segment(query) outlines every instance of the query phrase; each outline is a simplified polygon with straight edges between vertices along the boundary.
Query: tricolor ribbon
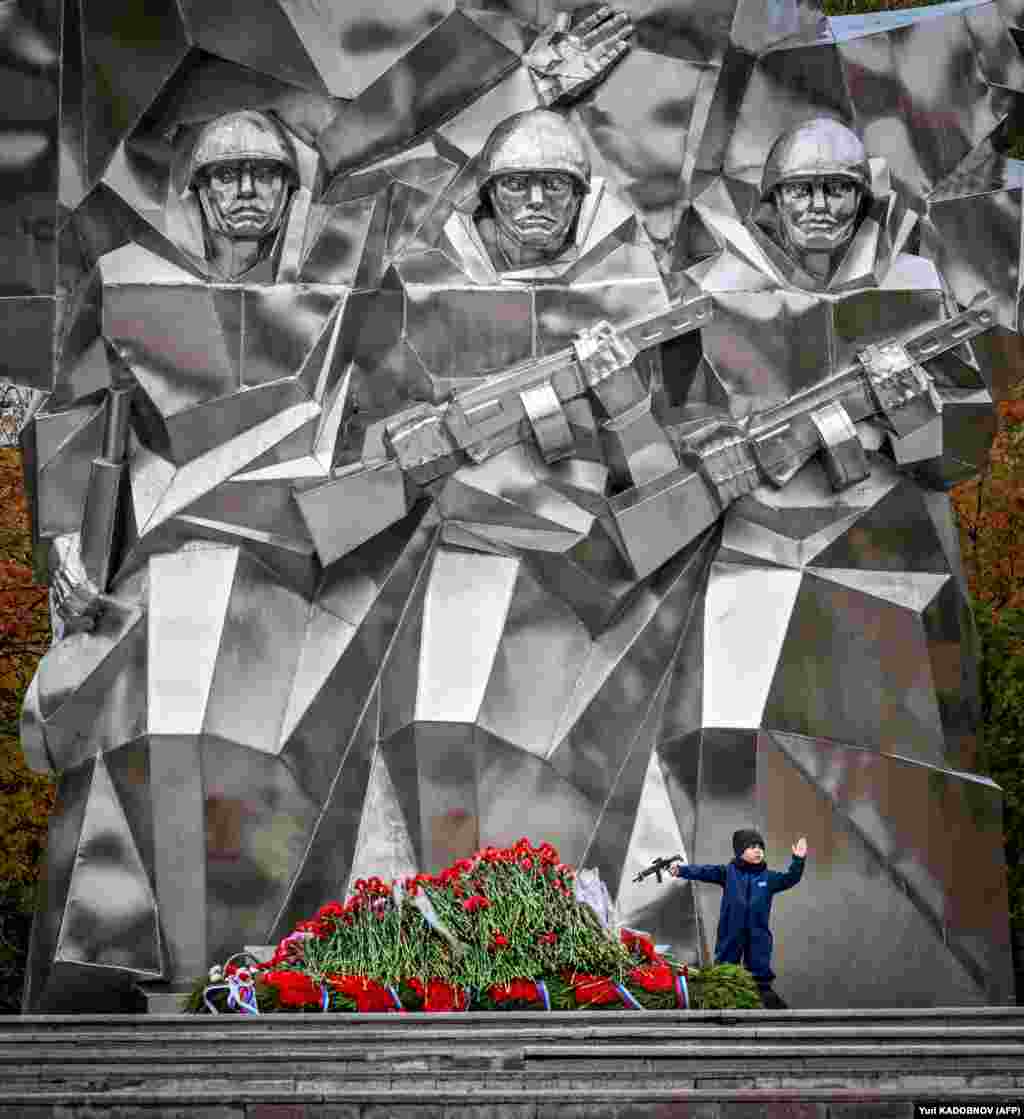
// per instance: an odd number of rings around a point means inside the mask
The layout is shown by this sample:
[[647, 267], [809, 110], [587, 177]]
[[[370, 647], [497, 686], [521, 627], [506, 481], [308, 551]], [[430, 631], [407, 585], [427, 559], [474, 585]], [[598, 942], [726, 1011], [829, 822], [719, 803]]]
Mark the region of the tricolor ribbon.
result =
[[252, 980], [239, 980], [235, 974], [226, 976], [226, 985], [229, 992], [227, 1002], [229, 1009], [237, 1009], [240, 1013], [253, 1014], [259, 1014]]
[[236, 1010], [242, 1013], [258, 1015], [260, 1013], [255, 993], [254, 981], [251, 977], [240, 979], [237, 972], [228, 974], [227, 970], [233, 960], [239, 957], [251, 957], [247, 951], [230, 956], [224, 966], [223, 983], [211, 984], [204, 989], [203, 998], [205, 1004], [212, 1014], [219, 1013], [208, 997], [211, 992], [218, 990], [228, 990], [227, 1006], [229, 1010]]
[[551, 1011], [551, 1006], [549, 993], [545, 983], [542, 980], [535, 983], [537, 989], [543, 1000], [546, 1011]]
[[617, 983], [613, 983], [615, 987], [620, 994], [624, 1003], [634, 1009], [640, 1010], [645, 1009], [627, 989], [624, 985]]
[[681, 972], [676, 972], [675, 977], [675, 984], [677, 1007], [684, 1009], [689, 1009], [689, 1004], [688, 989], [685, 975]]

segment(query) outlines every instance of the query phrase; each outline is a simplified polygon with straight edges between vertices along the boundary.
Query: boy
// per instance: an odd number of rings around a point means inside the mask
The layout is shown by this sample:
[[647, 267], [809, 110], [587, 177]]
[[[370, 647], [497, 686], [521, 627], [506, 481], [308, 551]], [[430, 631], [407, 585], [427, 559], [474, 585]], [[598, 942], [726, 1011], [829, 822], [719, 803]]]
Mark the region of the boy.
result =
[[764, 863], [764, 838], [754, 829], [740, 829], [733, 834], [734, 861], [726, 865], [697, 865], [679, 864], [672, 869], [675, 877], [718, 884], [724, 888], [715, 951], [715, 963], [745, 963], [758, 984], [765, 1009], [781, 1009], [787, 1006], [770, 986], [775, 976], [770, 967], [773, 939], [768, 925], [773, 895], [797, 884], [802, 877], [807, 849], [806, 837], [801, 837], [792, 847], [793, 857], [787, 872], [769, 871]]

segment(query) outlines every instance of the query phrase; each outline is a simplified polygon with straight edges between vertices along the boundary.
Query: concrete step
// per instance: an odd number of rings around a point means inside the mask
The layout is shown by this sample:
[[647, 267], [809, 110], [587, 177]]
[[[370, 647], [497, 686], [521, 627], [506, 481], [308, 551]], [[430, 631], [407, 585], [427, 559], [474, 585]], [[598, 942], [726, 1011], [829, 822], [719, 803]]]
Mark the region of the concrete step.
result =
[[812, 1107], [800, 1119], [910, 1119], [909, 1101], [936, 1094], [942, 1098], [1003, 1100], [1024, 1095], [1024, 1008], [994, 1007], [919, 1010], [494, 1013], [415, 1015], [286, 1014], [258, 1017], [157, 1015], [0, 1017], [0, 1119], [78, 1119], [207, 1115], [220, 1119], [371, 1119], [483, 1119], [567, 1119], [570, 1114], [591, 1119], [691, 1114], [696, 1106], [702, 1119], [723, 1119], [743, 1101], [781, 1107], [798, 1098]]
[[441, 1025], [446, 1029], [474, 1032], [486, 1023], [504, 1027], [525, 1026], [547, 1029], [554, 1024], [581, 1028], [618, 1025], [662, 1027], [666, 1025], [699, 1026], [711, 1025], [755, 1027], [773, 1023], [788, 1027], [819, 1026], [823, 1028], [912, 1025], [991, 1026], [1011, 1025], [1024, 1026], [1024, 1007], [1010, 1006], [970, 1007], [939, 1007], [921, 1008], [886, 1008], [758, 1010], [650, 1011], [615, 1009], [588, 1011], [525, 1011], [386, 1014], [282, 1013], [267, 1016], [153, 1014], [81, 1015], [24, 1015], [0, 1019], [0, 1031], [51, 1030], [73, 1025], [80, 1029], [99, 1027], [107, 1036], [112, 1032], [150, 1030], [155, 1026], [170, 1031], [217, 1030], [230, 1023], [245, 1022], [247, 1030], [265, 1028], [277, 1033], [294, 1025], [306, 1032], [320, 1023], [345, 1024], [346, 1028], [372, 1031], [383, 1028], [390, 1034], [397, 1028], [429, 1030]]
[[959, 1053], [980, 1048], [1005, 1048], [1013, 1051], [1024, 1046], [1024, 1026], [963, 1028], [919, 1026], [841, 1028], [826, 1032], [819, 1029], [773, 1026], [722, 1028], [597, 1026], [581, 1029], [553, 1027], [547, 1030], [483, 1025], [471, 1033], [437, 1027], [428, 1031], [353, 1030], [341, 1025], [332, 1030], [322, 1027], [271, 1034], [247, 1026], [187, 1037], [178, 1032], [150, 1032], [105, 1034], [101, 1031], [30, 1031], [11, 1037], [0, 1029], [0, 1063], [16, 1060], [40, 1046], [46, 1046], [52, 1058], [80, 1060], [92, 1052], [106, 1053], [115, 1039], [120, 1059], [172, 1059], [194, 1052], [197, 1042], [221, 1052], [230, 1051], [232, 1059], [245, 1059], [261, 1052], [271, 1040], [277, 1053], [288, 1053], [290, 1059], [328, 1047], [332, 1053], [376, 1051], [450, 1051], [454, 1043], [461, 1049], [492, 1045], [577, 1047], [581, 1052], [599, 1048], [602, 1054], [618, 1054], [617, 1042], [652, 1051], [684, 1047], [695, 1051], [742, 1055], [754, 1046], [761, 1052], [780, 1055], [794, 1046], [805, 1049], [826, 1045], [831, 1051], [847, 1047], [858, 1049], [877, 1047], [889, 1052], [909, 1048], [922, 1051], [955, 1047]]

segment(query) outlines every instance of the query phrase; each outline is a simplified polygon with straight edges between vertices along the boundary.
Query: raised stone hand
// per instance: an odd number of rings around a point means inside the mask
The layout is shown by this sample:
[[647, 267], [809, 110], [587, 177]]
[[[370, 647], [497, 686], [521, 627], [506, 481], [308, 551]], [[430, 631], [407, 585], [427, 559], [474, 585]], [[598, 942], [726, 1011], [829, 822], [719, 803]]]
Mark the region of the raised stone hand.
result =
[[573, 30], [569, 30], [571, 17], [569, 13], [560, 12], [551, 25], [542, 32], [524, 58], [534, 78], [540, 96], [547, 107], [575, 100], [603, 81], [614, 65], [629, 51], [628, 39], [634, 29], [626, 14], [614, 12], [609, 6], [603, 6]]

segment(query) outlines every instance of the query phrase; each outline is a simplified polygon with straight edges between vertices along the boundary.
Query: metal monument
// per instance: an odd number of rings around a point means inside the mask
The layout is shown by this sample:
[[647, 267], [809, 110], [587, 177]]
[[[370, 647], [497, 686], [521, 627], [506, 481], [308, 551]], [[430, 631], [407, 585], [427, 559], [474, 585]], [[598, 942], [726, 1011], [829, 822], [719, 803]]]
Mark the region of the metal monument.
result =
[[60, 1012], [121, 1006], [134, 983], [189, 981], [242, 944], [269, 944], [359, 876], [434, 870], [484, 844], [543, 837], [569, 862], [599, 868], [623, 921], [695, 960], [710, 952], [717, 900], [688, 884], [634, 885], [635, 870], [666, 849], [717, 862], [736, 828], [755, 823], [780, 855], [796, 828], [810, 839], [806, 887], [777, 911], [779, 991], [794, 1005], [942, 1005], [1008, 1002], [1012, 992], [999, 788], [976, 773], [975, 641], [946, 489], [983, 463], [994, 426], [990, 378], [1005, 379], [1017, 342], [1022, 165], [1004, 156], [1004, 131], [1024, 89], [1024, 3], [962, 3], [876, 17], [828, 19], [806, 0], [625, 3], [620, 11], [537, 0], [313, 4], [300, 0], [147, 4], [144, 24], [98, 0], [22, 0], [0, 23], [5, 67], [25, 80], [36, 115], [5, 126], [9, 256], [3, 378], [39, 391], [22, 439], [38, 566], [50, 581], [55, 640], [26, 695], [21, 738], [30, 765], [60, 774], [43, 903], [34, 928], [26, 1009]]

